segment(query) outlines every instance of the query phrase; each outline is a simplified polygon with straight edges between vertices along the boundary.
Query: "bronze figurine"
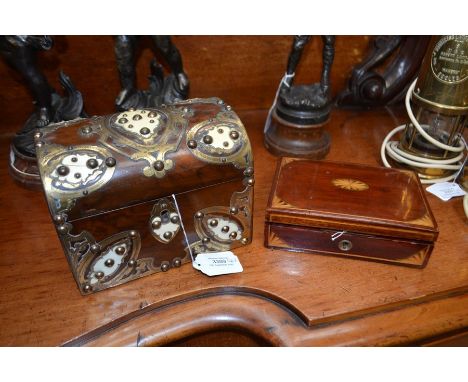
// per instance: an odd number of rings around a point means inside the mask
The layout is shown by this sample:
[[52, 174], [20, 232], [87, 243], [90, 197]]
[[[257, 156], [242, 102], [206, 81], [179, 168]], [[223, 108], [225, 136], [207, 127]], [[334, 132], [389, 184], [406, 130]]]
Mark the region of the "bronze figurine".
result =
[[70, 120], [86, 115], [83, 110], [83, 101], [81, 93], [76, 89], [68, 76], [61, 72], [59, 76], [61, 84], [66, 92], [66, 96], [62, 97], [50, 85], [36, 62], [36, 55], [38, 51], [52, 49], [53, 39], [49, 36], [13, 35], [11, 36], [0, 36], [0, 53], [8, 64], [21, 75], [32, 94], [35, 109], [29, 117], [22, 128], [13, 138], [10, 155], [10, 172], [14, 179], [25, 185], [33, 186], [40, 183], [36, 160], [36, 155], [33, 136], [36, 129], [44, 127], [51, 123]]
[[323, 44], [323, 64], [320, 83], [305, 85], [293, 85], [293, 80], [296, 68], [301, 58], [304, 47], [309, 41], [311, 36], [294, 36], [292, 48], [288, 60], [286, 74], [281, 82], [277, 97], [268, 119], [265, 129], [265, 146], [275, 155], [282, 156], [305, 157], [315, 159], [321, 159], [328, 153], [330, 145], [330, 138], [328, 133], [323, 130], [323, 125], [328, 121], [331, 109], [330, 82], [330, 73], [334, 58], [335, 36], [322, 36]]
[[135, 59], [139, 36], [123, 35], [115, 37], [115, 43], [114, 47], [122, 90], [116, 99], [116, 108], [119, 110], [126, 110], [130, 108], [138, 108], [153, 107], [165, 104], [170, 104], [178, 101], [187, 99], [189, 87], [189, 80], [183, 69], [182, 59], [179, 51], [172, 41], [170, 36], [150, 36], [156, 49], [160, 52], [170, 68], [172, 72], [166, 77], [164, 77], [163, 67], [154, 58], [150, 64], [151, 74], [149, 77], [149, 90], [139, 90], [136, 85], [136, 78]]

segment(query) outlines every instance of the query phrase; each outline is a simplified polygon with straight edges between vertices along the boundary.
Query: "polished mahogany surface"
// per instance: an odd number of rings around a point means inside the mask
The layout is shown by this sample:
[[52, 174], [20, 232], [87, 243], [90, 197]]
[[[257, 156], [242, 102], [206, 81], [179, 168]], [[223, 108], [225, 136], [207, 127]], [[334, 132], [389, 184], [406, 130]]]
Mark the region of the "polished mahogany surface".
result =
[[377, 233], [384, 236], [403, 237], [432, 241], [437, 237], [437, 227], [425, 197], [423, 188], [414, 172], [370, 166], [357, 165], [346, 162], [314, 161], [290, 158], [283, 158], [278, 167], [267, 209], [267, 221], [308, 226], [334, 228], [363, 233]]
[[276, 196], [292, 206], [306, 211], [311, 210], [317, 213], [324, 213], [328, 212], [342, 214], [341, 218], [352, 215], [357, 218], [362, 217], [369, 219], [375, 219], [397, 221], [408, 221], [415, 220], [425, 215], [427, 211], [424, 201], [421, 196], [419, 186], [416, 177], [411, 173], [396, 170], [373, 167], [326, 161], [319, 161], [288, 160], [283, 166], [276, 190]]
[[[239, 112], [252, 142], [255, 164], [254, 234], [252, 244], [234, 251], [242, 263], [245, 272], [211, 278], [196, 271], [189, 264], [165, 273], [155, 274], [115, 288], [84, 297], [80, 295], [61, 249], [41, 192], [22, 189], [13, 182], [7, 171], [8, 143], [14, 130], [12, 125], [0, 139], [1, 166], [0, 269], [0, 345], [170, 345], [193, 344], [350, 345], [441, 344], [446, 336], [458, 343], [467, 338], [464, 333], [468, 330], [468, 247], [467, 223], [460, 198], [444, 202], [427, 193], [427, 198], [439, 227], [440, 233], [427, 267], [422, 270], [348, 259], [266, 249], [263, 245], [265, 210], [275, 169], [275, 158], [264, 149], [262, 132], [267, 110]], [[327, 159], [380, 166], [379, 146], [387, 132], [406, 119], [401, 111], [388, 109], [365, 112], [333, 110], [329, 127], [332, 138], [331, 151]]]

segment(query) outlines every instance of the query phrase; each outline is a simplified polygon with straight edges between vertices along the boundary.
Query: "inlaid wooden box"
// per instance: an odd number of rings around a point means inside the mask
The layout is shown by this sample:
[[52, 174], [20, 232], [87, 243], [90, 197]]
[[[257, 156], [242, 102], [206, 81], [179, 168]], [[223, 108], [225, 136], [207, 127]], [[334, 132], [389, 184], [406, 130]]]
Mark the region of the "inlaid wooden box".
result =
[[232, 109], [219, 98], [190, 100], [158, 108], [126, 111], [107, 116], [76, 120], [52, 125], [42, 129], [35, 136], [39, 167], [48, 206], [70, 267], [81, 292], [85, 294], [101, 290], [160, 271], [167, 271], [191, 260], [197, 253], [227, 250], [250, 243], [252, 228], [253, 176], [253, 161], [249, 139], [243, 125]]
[[424, 267], [428, 260], [439, 231], [418, 177], [414, 172], [353, 164], [285, 158], [279, 160], [266, 212], [265, 235], [265, 246], [293, 251], [333, 255], [417, 267]]

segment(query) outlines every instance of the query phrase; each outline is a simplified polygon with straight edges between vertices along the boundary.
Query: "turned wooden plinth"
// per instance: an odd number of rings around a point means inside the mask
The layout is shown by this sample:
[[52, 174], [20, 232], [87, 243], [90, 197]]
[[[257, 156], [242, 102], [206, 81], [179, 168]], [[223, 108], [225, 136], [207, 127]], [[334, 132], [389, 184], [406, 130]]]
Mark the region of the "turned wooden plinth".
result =
[[277, 115], [276, 108], [272, 113], [271, 122], [266, 131], [264, 141], [266, 148], [273, 154], [277, 156], [282, 156], [297, 157], [315, 159], [322, 159], [327, 155], [330, 149], [331, 138], [328, 132], [324, 130], [324, 126], [328, 123], [328, 119], [321, 123], [317, 124], [306, 124], [308, 125], [293, 123], [285, 120]]

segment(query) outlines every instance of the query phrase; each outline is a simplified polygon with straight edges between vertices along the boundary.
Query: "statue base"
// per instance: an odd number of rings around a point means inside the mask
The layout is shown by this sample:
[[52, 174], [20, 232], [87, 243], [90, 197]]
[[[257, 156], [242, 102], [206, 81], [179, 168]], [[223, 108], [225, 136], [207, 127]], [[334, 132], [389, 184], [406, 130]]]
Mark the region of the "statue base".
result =
[[52, 89], [52, 106], [48, 114], [48, 119], [45, 120], [41, 118], [41, 110], [37, 109], [31, 114], [22, 128], [13, 138], [10, 146], [9, 165], [9, 172], [12, 177], [18, 184], [27, 188], [38, 189], [42, 188], [37, 163], [34, 139], [34, 134], [43, 127], [47, 126], [53, 123], [72, 120], [81, 117], [87, 116], [83, 108], [83, 101], [81, 93], [77, 90], [68, 76], [64, 73], [60, 71], [59, 80], [66, 93], [65, 96], [61, 96]]
[[181, 73], [176, 77], [173, 72], [167, 76], [164, 75], [162, 66], [154, 60], [151, 63], [151, 70], [152, 74], [148, 77], [149, 82], [149, 86], [148, 90], [129, 89], [121, 91], [116, 100], [115, 104], [118, 111], [125, 111], [131, 108], [137, 109], [158, 107], [164, 104], [172, 104], [187, 99], [188, 95], [189, 87], [188, 79], [185, 73]]
[[277, 156], [283, 156], [316, 159], [323, 159], [328, 153], [330, 149], [331, 140], [328, 132], [324, 130], [324, 126], [328, 122], [328, 118], [321, 123], [317, 124], [300, 124], [287, 121], [279, 116], [275, 108], [272, 113], [271, 122], [265, 133], [264, 145], [273, 154]]
[[13, 144], [10, 145], [9, 172], [13, 179], [20, 185], [27, 188], [37, 190], [41, 189], [41, 182], [38, 169], [36, 157], [27, 156], [21, 153], [17, 150]]

